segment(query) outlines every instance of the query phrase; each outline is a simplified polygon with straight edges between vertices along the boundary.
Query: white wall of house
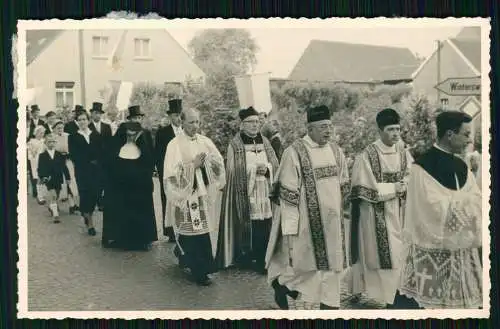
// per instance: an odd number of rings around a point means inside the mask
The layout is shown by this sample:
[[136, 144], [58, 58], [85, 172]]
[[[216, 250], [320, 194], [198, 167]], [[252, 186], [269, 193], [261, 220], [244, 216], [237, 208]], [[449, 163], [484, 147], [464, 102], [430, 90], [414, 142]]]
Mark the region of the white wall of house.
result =
[[191, 59], [186, 52], [166, 30], [129, 30], [125, 39], [123, 55], [121, 63], [121, 69], [114, 71], [108, 66], [108, 59], [122, 34], [123, 30], [83, 30], [83, 43], [85, 74], [85, 102], [82, 101], [80, 78], [80, 60], [78, 30], [63, 31], [59, 37], [40, 54], [27, 68], [27, 88], [41, 88], [41, 94], [37, 96], [33, 102], [40, 106], [42, 113], [55, 109], [57, 104], [56, 93], [56, 82], [74, 82], [73, 88], [64, 92], [64, 98], [69, 106], [85, 103], [86, 108], [90, 108], [93, 101], [104, 101], [100, 92], [111, 80], [138, 82], [148, 81], [154, 83], [163, 84], [167, 82], [183, 82], [189, 78], [196, 79], [203, 78], [205, 74]]
[[79, 66], [78, 63], [78, 39], [76, 30], [70, 30], [62, 32], [57, 39], [52, 42], [27, 68], [27, 88], [31, 88], [36, 87], [42, 90], [31, 103], [39, 105], [42, 114], [55, 109], [56, 105], [56, 82], [74, 82], [73, 90], [60, 90], [59, 97], [64, 94], [63, 99], [71, 103], [79, 102], [81, 97], [80, 92]]
[[[183, 82], [189, 77], [197, 79], [205, 75], [180, 45], [164, 30], [128, 30], [125, 40], [121, 69], [114, 72], [107, 64], [108, 57], [119, 40], [123, 32], [122, 30], [85, 30], [84, 35], [85, 61], [87, 86], [86, 90], [87, 104], [100, 99], [99, 90], [104, 87], [109, 80], [140, 82], [147, 81], [160, 84], [167, 82]], [[105, 45], [100, 56], [96, 38], [107, 38], [107, 42], [101, 41]]]

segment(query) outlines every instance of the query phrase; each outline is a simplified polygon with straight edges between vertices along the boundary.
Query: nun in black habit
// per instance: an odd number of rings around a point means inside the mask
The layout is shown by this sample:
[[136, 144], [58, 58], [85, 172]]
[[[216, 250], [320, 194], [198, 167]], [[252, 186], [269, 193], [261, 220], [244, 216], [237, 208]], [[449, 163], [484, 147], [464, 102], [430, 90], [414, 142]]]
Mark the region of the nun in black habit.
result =
[[128, 121], [122, 124], [118, 133], [114, 136], [108, 165], [108, 183], [105, 201], [103, 224], [102, 243], [103, 247], [115, 247], [130, 250], [150, 250], [152, 241], [157, 241], [157, 232], [153, 200], [153, 182], [152, 178], [153, 168], [152, 148], [139, 122]]

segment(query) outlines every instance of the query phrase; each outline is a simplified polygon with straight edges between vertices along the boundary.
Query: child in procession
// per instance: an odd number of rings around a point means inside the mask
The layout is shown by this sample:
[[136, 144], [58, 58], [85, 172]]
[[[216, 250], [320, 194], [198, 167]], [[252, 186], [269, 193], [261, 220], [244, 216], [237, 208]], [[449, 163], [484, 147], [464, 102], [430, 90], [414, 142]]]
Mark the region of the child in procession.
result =
[[42, 190], [43, 186], [40, 182], [38, 175], [38, 164], [39, 156], [45, 149], [45, 140], [44, 142], [45, 127], [41, 126], [37, 126], [33, 133], [34, 137], [30, 139], [27, 146], [29, 163], [31, 175], [31, 182], [33, 189], [33, 195], [37, 200], [40, 205], [45, 204], [44, 195]]
[[39, 157], [38, 168], [38, 176], [42, 184], [46, 185], [47, 195], [48, 207], [54, 221], [54, 223], [60, 223], [59, 217], [58, 200], [64, 178], [69, 185], [70, 180], [70, 176], [64, 155], [55, 149], [57, 142], [56, 136], [53, 134], [48, 134], [45, 141], [46, 149]]

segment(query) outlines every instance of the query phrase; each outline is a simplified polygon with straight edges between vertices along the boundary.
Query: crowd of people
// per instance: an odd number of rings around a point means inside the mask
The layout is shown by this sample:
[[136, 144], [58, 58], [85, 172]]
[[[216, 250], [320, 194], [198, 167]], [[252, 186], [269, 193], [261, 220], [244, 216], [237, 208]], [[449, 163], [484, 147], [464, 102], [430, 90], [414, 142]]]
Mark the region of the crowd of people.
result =
[[[229, 143], [225, 160], [211, 139], [200, 133], [200, 116], [197, 110], [182, 107], [182, 99], [172, 99], [164, 106], [171, 123], [159, 129], [154, 136], [140, 124], [144, 116], [139, 106], [129, 106], [127, 121], [106, 123], [101, 119], [104, 112], [101, 103], [93, 103], [90, 114], [81, 106], [75, 106], [73, 120], [64, 124], [53, 111], [46, 114], [47, 123], [39, 119], [39, 106], [32, 106], [29, 123], [28, 166], [33, 195], [39, 203], [47, 205], [54, 222], [60, 222], [59, 199], [68, 198], [70, 213], [80, 212], [90, 237], [97, 234], [93, 220], [96, 209], [103, 212], [102, 247], [149, 251], [158, 238], [152, 193], [161, 193], [163, 233], [174, 246], [174, 253], [191, 280], [202, 286], [211, 285], [210, 274], [231, 267], [247, 269], [266, 275], [278, 306], [288, 310], [292, 301], [296, 308], [307, 309], [319, 304], [321, 309], [340, 309], [341, 281], [347, 280], [350, 294], [357, 296], [363, 293], [391, 308], [477, 308], [482, 306], [482, 224], [480, 171], [472, 167], [473, 160], [462, 156], [471, 139], [471, 117], [459, 111], [444, 111], [436, 117], [437, 139], [435, 145], [415, 160], [401, 143], [399, 114], [393, 109], [382, 109], [375, 120], [381, 137], [356, 156], [351, 174], [343, 150], [333, 141], [330, 109], [324, 105], [307, 109], [307, 134], [284, 149], [279, 132], [279, 122], [250, 107], [239, 111], [240, 130]], [[154, 191], [153, 176], [157, 170], [161, 191]]]

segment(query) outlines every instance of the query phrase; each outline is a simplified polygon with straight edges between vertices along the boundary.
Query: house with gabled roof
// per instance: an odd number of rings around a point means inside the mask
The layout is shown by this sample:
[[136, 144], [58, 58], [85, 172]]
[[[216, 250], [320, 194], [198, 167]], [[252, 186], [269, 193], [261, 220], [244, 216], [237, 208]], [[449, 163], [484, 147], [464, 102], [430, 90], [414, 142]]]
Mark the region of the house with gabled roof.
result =
[[[430, 101], [438, 106], [445, 105], [446, 108], [464, 111], [473, 117], [473, 133], [481, 127], [481, 100], [480, 96], [452, 96], [438, 91], [435, 87], [438, 83], [450, 78], [462, 78], [477, 77], [481, 76], [481, 32], [480, 27], [465, 27], [458, 33], [456, 37], [442, 41], [439, 56], [439, 66], [438, 63], [438, 52], [437, 50], [427, 58], [413, 74], [413, 87], [416, 92], [422, 93], [428, 96]], [[440, 81], [438, 81], [438, 68], [439, 70], [439, 77]]]
[[288, 80], [319, 82], [340, 82], [354, 84], [371, 85], [407, 83], [412, 82], [412, 74], [419, 65], [417, 58], [409, 49], [405, 48], [371, 45], [319, 40], [312, 40], [289, 75]]
[[[94, 101], [106, 102], [110, 92], [105, 93], [105, 89], [112, 90], [123, 81], [137, 83], [142, 82], [181, 85], [187, 81], [203, 81], [205, 74], [195, 63], [182, 46], [164, 29], [127, 30], [126, 34], [121, 30], [30, 30], [26, 32], [26, 42], [27, 88], [39, 90], [31, 103], [40, 105], [41, 114], [67, 106], [71, 108], [76, 104], [82, 104], [88, 109]], [[121, 40], [123, 45], [118, 67], [113, 69], [110, 64], [110, 57]]]
[[[480, 27], [468, 27], [461, 30], [456, 37], [441, 41], [441, 46], [439, 54], [437, 50], [429, 56], [413, 74], [413, 86], [415, 91], [426, 94], [433, 103], [439, 104], [443, 102], [449, 107], [457, 107], [465, 101], [468, 96], [452, 96], [440, 93], [434, 87], [440, 82], [450, 78], [464, 78], [481, 76], [481, 46]], [[438, 71], [440, 81], [438, 81]], [[438, 56], [440, 64], [438, 64]]]

